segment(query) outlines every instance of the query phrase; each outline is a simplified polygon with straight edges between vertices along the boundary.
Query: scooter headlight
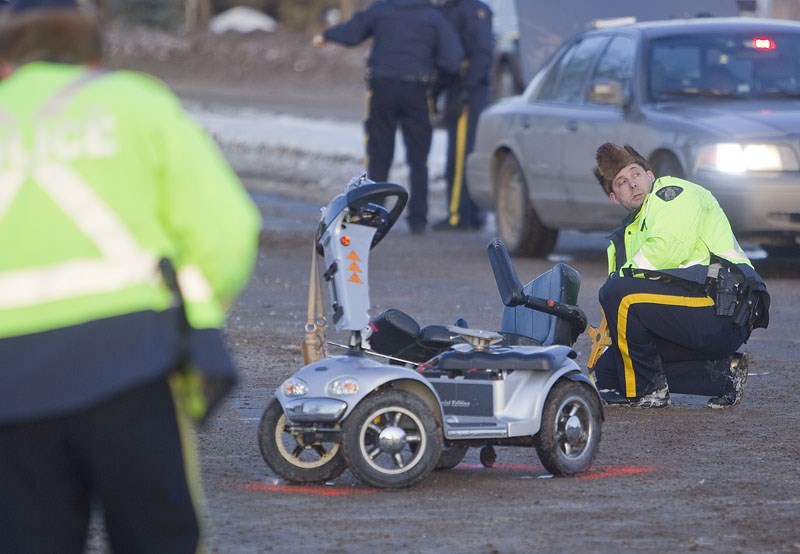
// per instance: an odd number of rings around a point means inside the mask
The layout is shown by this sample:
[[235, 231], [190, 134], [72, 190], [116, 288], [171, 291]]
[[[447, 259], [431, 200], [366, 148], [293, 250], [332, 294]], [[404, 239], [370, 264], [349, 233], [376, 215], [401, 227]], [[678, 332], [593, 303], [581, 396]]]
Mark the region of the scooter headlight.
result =
[[327, 394], [334, 396], [344, 396], [356, 394], [360, 388], [358, 382], [355, 378], [349, 377], [345, 377], [332, 381], [327, 388]]
[[284, 382], [282, 386], [283, 394], [288, 397], [297, 397], [305, 395], [308, 391], [308, 384], [299, 378], [291, 377]]

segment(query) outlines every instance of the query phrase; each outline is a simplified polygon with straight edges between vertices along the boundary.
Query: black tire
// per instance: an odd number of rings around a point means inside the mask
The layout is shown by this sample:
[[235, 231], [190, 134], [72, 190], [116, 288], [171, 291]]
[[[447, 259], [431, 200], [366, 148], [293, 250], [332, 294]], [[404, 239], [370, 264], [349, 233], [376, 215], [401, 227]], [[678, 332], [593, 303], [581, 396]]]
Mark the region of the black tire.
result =
[[496, 451], [493, 446], [489, 445], [483, 447], [480, 451], [479, 458], [482, 465], [487, 468], [492, 468], [497, 459], [497, 455]]
[[655, 158], [651, 164], [652, 170], [656, 178], [667, 176], [670, 176], [682, 179], [685, 178], [685, 173], [679, 161], [674, 155], [670, 154], [662, 153]]
[[440, 456], [442, 441], [435, 416], [426, 403], [414, 394], [397, 390], [388, 390], [369, 395], [358, 404], [343, 424], [342, 439], [342, 449], [349, 468], [354, 475], [367, 485], [380, 488], [404, 488], [413, 486], [426, 477], [434, 468]]
[[496, 178], [496, 199], [495, 210], [499, 234], [511, 254], [535, 257], [545, 257], [553, 251], [559, 232], [543, 225], [530, 199], [528, 186], [518, 162], [514, 156], [509, 154], [503, 158], [498, 167]]
[[273, 399], [263, 413], [258, 430], [258, 441], [261, 454], [264, 460], [271, 469], [282, 478], [297, 483], [319, 483], [334, 479], [343, 473], [346, 468], [346, 463], [339, 443], [321, 439], [306, 433], [292, 433], [287, 427], [287, 422], [282, 408], [277, 399]]
[[534, 442], [538, 456], [545, 469], [557, 476], [567, 476], [583, 472], [589, 469], [596, 457], [601, 439], [601, 404], [596, 394], [587, 384], [564, 379], [555, 384], [548, 394], [542, 414], [541, 429], [534, 438]]
[[436, 470], [450, 470], [457, 466], [464, 458], [469, 448], [466, 444], [459, 442], [452, 442], [448, 444], [443, 445], [439, 459], [435, 467]]

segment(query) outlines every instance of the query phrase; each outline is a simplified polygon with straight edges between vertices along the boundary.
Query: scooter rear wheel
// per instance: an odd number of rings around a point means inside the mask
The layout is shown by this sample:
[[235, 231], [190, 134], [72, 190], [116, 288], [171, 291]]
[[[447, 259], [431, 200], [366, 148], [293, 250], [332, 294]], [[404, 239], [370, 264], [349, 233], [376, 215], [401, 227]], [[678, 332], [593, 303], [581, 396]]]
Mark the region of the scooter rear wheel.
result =
[[469, 448], [466, 444], [458, 442], [453, 442], [443, 445], [439, 459], [435, 467], [436, 470], [447, 470], [452, 469], [458, 465], [464, 458]]
[[258, 440], [262, 458], [275, 473], [287, 480], [298, 483], [317, 483], [331, 480], [341, 475], [346, 468], [346, 465], [339, 442], [327, 440], [301, 432], [294, 432], [290, 429], [282, 408], [277, 399], [273, 399], [263, 413], [258, 430]]
[[588, 470], [596, 458], [601, 438], [601, 404], [594, 391], [587, 384], [564, 379], [555, 384], [551, 389], [546, 399], [542, 414], [541, 428], [534, 438], [534, 442], [539, 459], [545, 468], [554, 475], [565, 476], [576, 474]]
[[434, 414], [425, 402], [416, 395], [401, 390], [387, 390], [372, 394], [361, 401], [343, 423], [342, 446], [347, 465], [353, 474], [367, 485], [382, 488], [404, 488], [413, 486], [426, 477], [434, 468], [440, 456], [442, 440]]

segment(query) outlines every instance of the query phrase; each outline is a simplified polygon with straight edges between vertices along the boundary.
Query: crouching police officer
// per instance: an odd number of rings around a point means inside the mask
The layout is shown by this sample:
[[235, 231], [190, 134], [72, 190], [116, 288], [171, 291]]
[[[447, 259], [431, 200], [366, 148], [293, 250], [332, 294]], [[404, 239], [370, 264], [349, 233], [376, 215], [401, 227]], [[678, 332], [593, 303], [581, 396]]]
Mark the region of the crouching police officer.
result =
[[431, 88], [437, 74], [456, 74], [464, 53], [457, 34], [430, 0], [383, 0], [374, 2], [368, 9], [356, 13], [351, 19], [314, 37], [312, 44], [320, 48], [330, 41], [349, 46], [355, 46], [370, 38], [374, 40], [368, 61], [367, 79], [369, 87], [365, 123], [368, 177], [375, 182], [387, 181], [394, 157], [395, 137], [399, 125], [403, 137], [409, 169], [410, 195], [408, 210], [408, 223], [412, 233], [423, 233], [427, 224], [429, 175], [427, 162], [433, 138]]
[[130, 72], [101, 70], [102, 38], [94, 12], [72, 0], [14, 0], [0, 18], [0, 385], [0, 553], [77, 553], [83, 550], [93, 504], [101, 507], [108, 536], [114, 552], [196, 552], [201, 544], [201, 483], [190, 421], [204, 418], [210, 405], [234, 382], [236, 372], [221, 336], [225, 310], [247, 281], [255, 258], [259, 226], [259, 212], [210, 139], [185, 115], [173, 94], [157, 80]]
[[662, 407], [670, 404], [670, 392], [709, 396], [708, 407], [725, 408], [737, 405], [742, 400], [747, 372], [747, 358], [736, 351], [747, 340], [753, 328], [768, 326], [769, 297], [765, 285], [738, 244], [725, 214], [709, 191], [693, 183], [673, 177], [655, 178], [646, 160], [632, 147], [605, 143], [597, 149], [595, 175], [611, 201], [627, 209], [629, 214], [612, 234], [608, 251], [609, 277], [598, 295], [607, 322], [611, 344], [592, 367], [602, 396], [608, 404], [625, 404], [643, 407]]

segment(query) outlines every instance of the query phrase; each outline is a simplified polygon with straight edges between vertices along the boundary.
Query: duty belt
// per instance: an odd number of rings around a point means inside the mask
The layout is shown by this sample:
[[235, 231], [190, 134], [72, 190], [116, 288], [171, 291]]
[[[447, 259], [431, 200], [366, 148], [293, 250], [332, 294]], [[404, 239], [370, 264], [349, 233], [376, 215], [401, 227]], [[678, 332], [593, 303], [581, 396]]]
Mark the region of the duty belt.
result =
[[422, 84], [424, 85], [428, 85], [432, 83], [434, 79], [431, 75], [423, 74], [420, 75], [416, 74], [402, 74], [398, 75], [382, 74], [375, 74], [370, 70], [368, 69], [365, 77], [368, 82], [374, 79], [383, 79]]

